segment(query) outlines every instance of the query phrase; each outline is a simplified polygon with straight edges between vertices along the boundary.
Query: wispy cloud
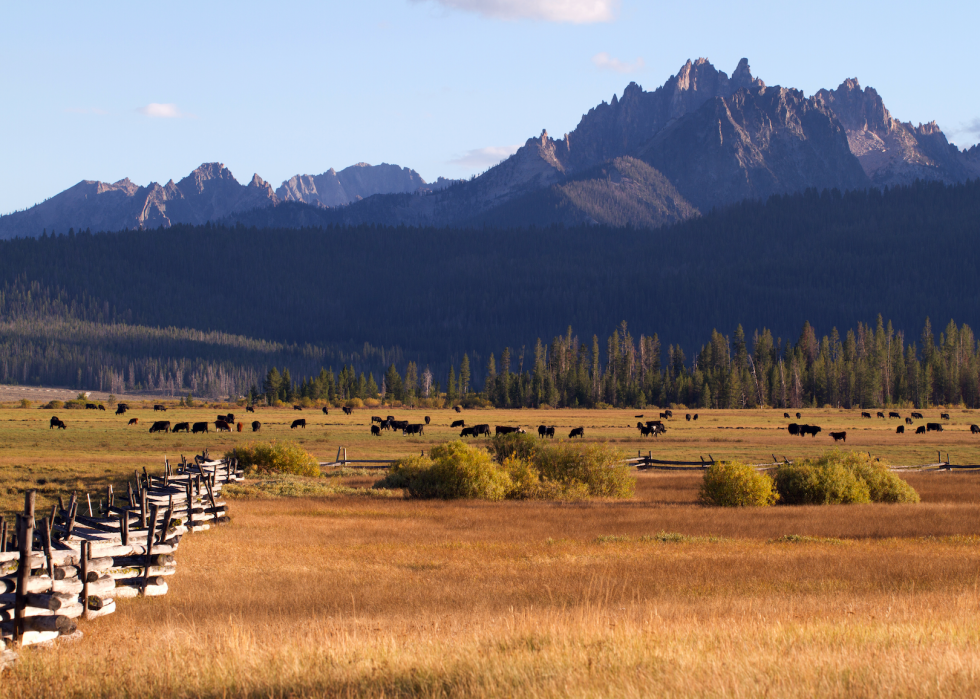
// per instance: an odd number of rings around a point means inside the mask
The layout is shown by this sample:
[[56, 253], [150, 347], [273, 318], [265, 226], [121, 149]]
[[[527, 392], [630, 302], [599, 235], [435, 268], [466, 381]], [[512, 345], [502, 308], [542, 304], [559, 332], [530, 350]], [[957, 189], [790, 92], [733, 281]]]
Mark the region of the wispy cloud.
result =
[[474, 12], [487, 17], [509, 20], [529, 19], [563, 23], [586, 24], [614, 21], [618, 10], [620, 0], [411, 0], [415, 2], [433, 1], [445, 8]]
[[97, 108], [86, 108], [72, 107], [64, 110], [65, 112], [75, 114], [88, 114], [100, 116], [107, 115], [109, 112], [105, 110]]
[[182, 112], [178, 109], [177, 105], [172, 103], [151, 103], [136, 110], [145, 116], [153, 118], [184, 118], [193, 117], [194, 115]]
[[625, 63], [605, 52], [600, 52], [592, 57], [592, 61], [595, 66], [601, 70], [608, 70], [620, 73], [629, 73], [643, 68], [645, 64], [641, 56], [631, 63]]
[[516, 145], [510, 146], [494, 146], [470, 150], [461, 156], [448, 161], [449, 164], [468, 169], [484, 169], [495, 165], [516, 152], [520, 146]]

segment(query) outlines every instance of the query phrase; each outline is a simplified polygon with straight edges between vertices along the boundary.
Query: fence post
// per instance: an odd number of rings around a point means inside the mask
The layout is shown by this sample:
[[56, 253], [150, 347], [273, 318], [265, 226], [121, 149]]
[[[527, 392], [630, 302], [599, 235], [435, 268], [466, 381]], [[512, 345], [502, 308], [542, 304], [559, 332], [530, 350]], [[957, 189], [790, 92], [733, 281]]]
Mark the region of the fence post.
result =
[[18, 515], [19, 555], [15, 601], [15, 626], [14, 635], [15, 641], [19, 646], [25, 630], [26, 603], [28, 583], [31, 567], [31, 556], [34, 528], [34, 514], [36, 498], [36, 490], [30, 490], [25, 495], [25, 510], [24, 515]]

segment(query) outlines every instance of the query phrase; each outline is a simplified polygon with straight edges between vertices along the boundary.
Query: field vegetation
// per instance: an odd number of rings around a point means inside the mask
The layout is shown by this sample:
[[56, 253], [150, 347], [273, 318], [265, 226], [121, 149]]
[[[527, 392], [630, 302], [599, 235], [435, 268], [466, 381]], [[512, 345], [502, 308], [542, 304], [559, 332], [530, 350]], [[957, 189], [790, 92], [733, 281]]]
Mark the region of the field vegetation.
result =
[[[971, 696], [980, 692], [980, 535], [980, 473], [912, 470], [900, 476], [921, 495], [919, 504], [796, 505], [761, 508], [705, 507], [698, 503], [702, 472], [639, 472], [631, 497], [551, 500], [412, 499], [371, 488], [386, 472], [352, 463], [320, 477], [263, 474], [242, 484], [229, 500], [232, 524], [184, 538], [178, 554], [178, 571], [167, 597], [121, 602], [117, 614], [81, 624], [82, 640], [28, 651], [0, 680], [4, 697], [430, 696]], [[296, 445], [322, 461], [333, 461], [341, 445], [351, 458], [439, 457], [432, 449], [451, 440], [454, 412], [434, 409], [423, 437], [370, 436], [368, 411], [344, 415], [306, 413], [308, 428], [289, 430], [293, 409], [258, 409], [262, 433], [148, 434], [146, 422], [162, 415], [138, 406], [124, 417], [88, 410], [62, 415], [68, 430], [48, 429], [49, 410], [0, 408], [0, 504], [7, 513], [21, 506], [24, 487], [41, 489], [40, 510], [73, 489], [93, 493], [143, 467], [158, 473], [164, 461], [208, 449], [215, 455], [264, 440]], [[830, 438], [788, 436], [781, 411], [702, 411], [697, 423], [675, 417], [658, 440], [637, 436], [635, 411], [485, 411], [462, 412], [473, 423], [586, 428], [583, 448], [609, 448], [680, 460], [736, 458], [748, 463], [822, 456], [832, 447]], [[938, 449], [960, 463], [980, 463], [970, 413], [956, 409], [944, 433], [895, 435], [894, 421], [862, 419], [855, 411], [808, 411], [803, 421], [848, 431], [847, 447], [905, 465], [935, 462]], [[166, 420], [205, 420], [235, 407], [210, 406], [168, 409]], [[559, 439], [554, 446], [527, 445], [523, 453], [567, 448]], [[141, 418], [138, 430], [125, 425], [133, 415]], [[394, 410], [417, 423], [422, 414]], [[503, 459], [529, 459], [516, 449]]]

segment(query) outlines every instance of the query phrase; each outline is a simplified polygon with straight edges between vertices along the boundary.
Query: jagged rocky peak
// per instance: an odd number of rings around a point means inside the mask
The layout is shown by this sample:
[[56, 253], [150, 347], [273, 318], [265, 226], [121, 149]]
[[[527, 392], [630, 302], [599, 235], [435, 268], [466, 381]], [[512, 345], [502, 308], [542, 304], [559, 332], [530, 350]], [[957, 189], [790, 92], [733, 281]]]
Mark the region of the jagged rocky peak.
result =
[[816, 93], [815, 98], [823, 103], [834, 112], [848, 132], [867, 131], [883, 135], [894, 129], [896, 124], [881, 98], [874, 88], [869, 87], [862, 90], [858, 78], [848, 78], [841, 83], [836, 90], [822, 89]]
[[192, 191], [198, 193], [203, 192], [206, 183], [212, 181], [223, 181], [238, 184], [231, 171], [221, 163], [215, 162], [210, 163], [204, 163], [189, 174], [178, 183], [178, 188], [187, 193]]

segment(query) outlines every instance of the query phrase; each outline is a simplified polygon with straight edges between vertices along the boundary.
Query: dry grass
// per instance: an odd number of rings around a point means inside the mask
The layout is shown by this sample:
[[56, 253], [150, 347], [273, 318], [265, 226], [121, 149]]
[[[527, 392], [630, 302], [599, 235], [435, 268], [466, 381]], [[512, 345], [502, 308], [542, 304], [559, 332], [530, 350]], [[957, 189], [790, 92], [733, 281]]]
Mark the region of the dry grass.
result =
[[[1, 697], [396, 696], [976, 696], [980, 691], [980, 473], [924, 473], [905, 476], [922, 495], [922, 504], [770, 508], [763, 510], [708, 509], [695, 505], [700, 473], [641, 473], [633, 500], [565, 504], [534, 502], [428, 502], [348, 496], [232, 501], [232, 525], [185, 538], [168, 597], [121, 602], [117, 614], [82, 625], [81, 642], [28, 651], [0, 680]], [[8, 456], [36, 458], [39, 474], [46, 458], [79, 463], [49, 446], [68, 434], [38, 438], [27, 432], [0, 456], [0, 477], [17, 472]], [[370, 417], [365, 411], [359, 424], [318, 427], [372, 456], [386, 450], [420, 448], [401, 436], [356, 442]], [[724, 432], [744, 442], [711, 443], [710, 450], [760, 448], [786, 433], [760, 429]], [[674, 432], [691, 442], [647, 442], [667, 455], [688, 457], [706, 444], [686, 424]], [[157, 460], [144, 433], [123, 450], [130, 470], [136, 458]], [[360, 471], [323, 481], [327, 487], [364, 487], [375, 479]], [[73, 477], [98, 479], [98, 453]], [[583, 417], [551, 411], [540, 415], [551, 424]], [[313, 429], [294, 437], [316, 454]], [[80, 448], [97, 438], [78, 430]], [[0, 435], [13, 432], [0, 410]], [[319, 447], [332, 458], [337, 441]], [[589, 413], [597, 423], [616, 413]], [[437, 428], [432, 441], [448, 435], [448, 428]], [[32, 449], [26, 439], [49, 445]]]

